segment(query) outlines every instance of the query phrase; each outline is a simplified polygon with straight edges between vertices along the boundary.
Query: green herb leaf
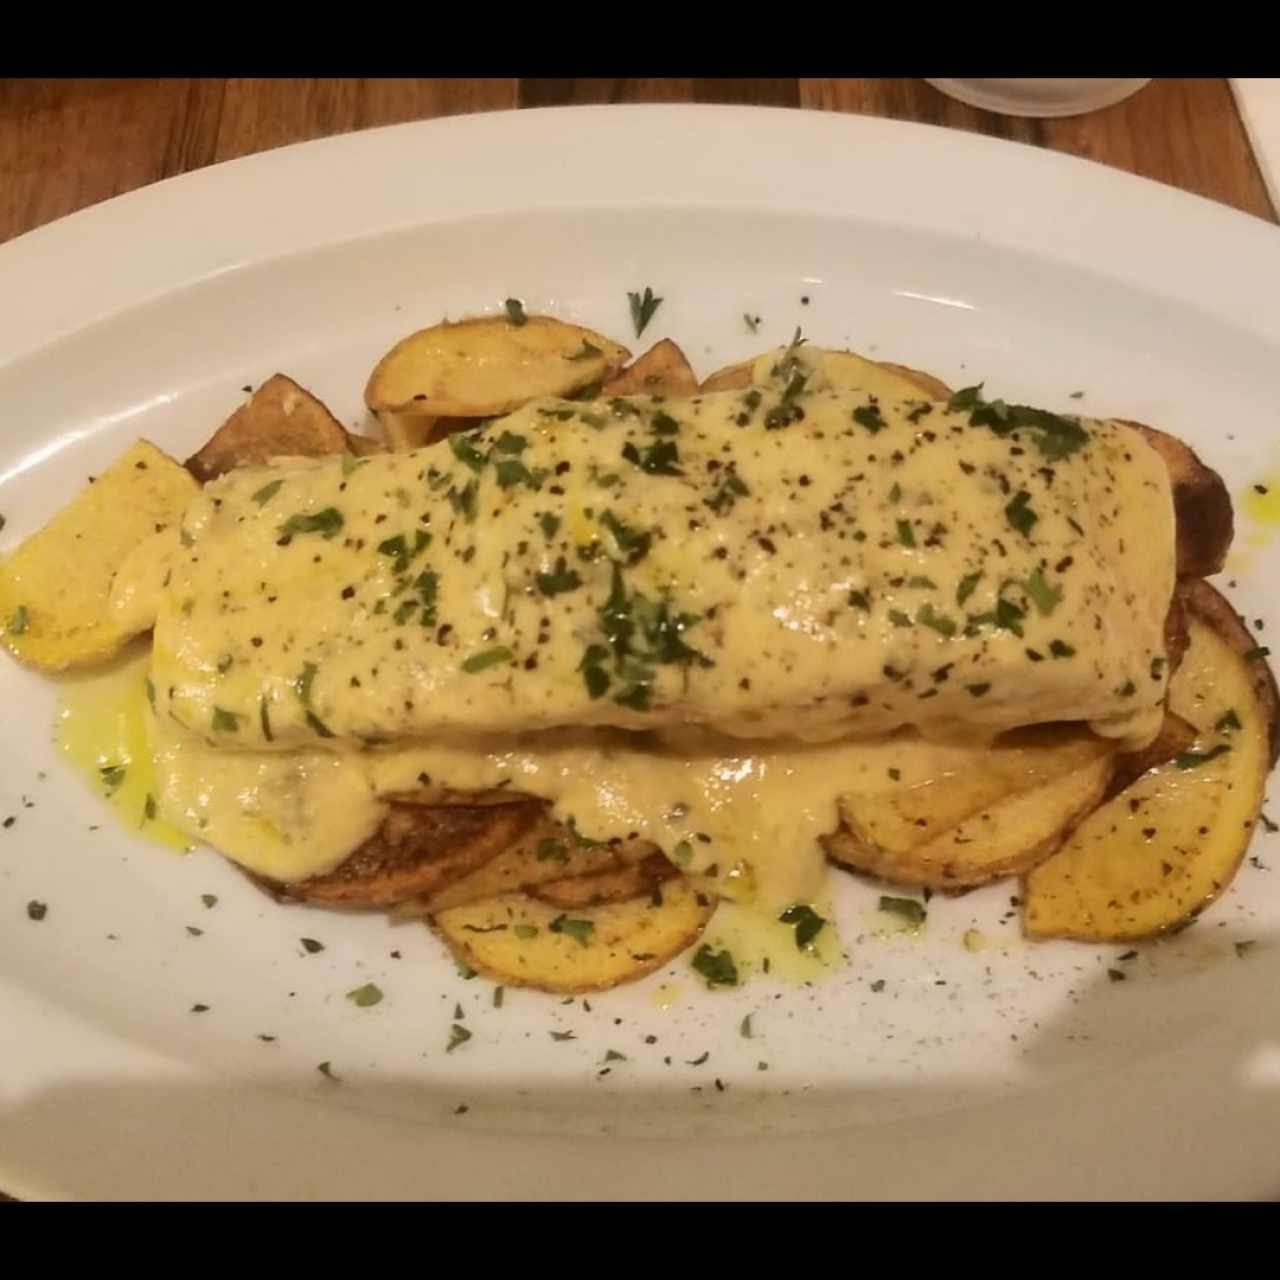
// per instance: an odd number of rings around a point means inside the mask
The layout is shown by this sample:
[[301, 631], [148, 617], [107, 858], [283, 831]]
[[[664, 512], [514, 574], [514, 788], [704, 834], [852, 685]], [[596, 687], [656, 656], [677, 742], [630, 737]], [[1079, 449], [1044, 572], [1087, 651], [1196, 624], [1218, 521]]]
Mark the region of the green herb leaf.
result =
[[664, 299], [654, 295], [652, 289], [646, 285], [642, 293], [628, 292], [629, 305], [636, 336], [640, 337]]
[[619, 552], [627, 565], [635, 565], [647, 555], [651, 547], [652, 537], [650, 533], [637, 530], [626, 524], [615, 516], [612, 511], [606, 510], [599, 516], [599, 522], [612, 537]]
[[1076, 651], [1072, 646], [1059, 639], [1055, 639], [1050, 642], [1049, 648], [1051, 655], [1055, 658], [1068, 658], [1074, 656]]
[[1028, 595], [1043, 616], [1051, 615], [1063, 598], [1064, 592], [1060, 586], [1051, 585], [1045, 577], [1041, 569], [1037, 567], [1023, 584]]
[[608, 1049], [604, 1057], [604, 1062], [624, 1061], [628, 1061], [625, 1055], [615, 1050]]
[[678, 465], [680, 459], [677, 445], [672, 440], [661, 440], [650, 445], [641, 453], [632, 442], [627, 442], [623, 447], [621, 456], [648, 474], [653, 475], [679, 476], [684, 474]]
[[46, 903], [36, 900], [29, 900], [26, 906], [26, 913], [29, 919], [36, 922], [43, 921], [47, 914], [48, 908]]
[[1217, 732], [1225, 732], [1242, 729], [1242, 723], [1233, 707], [1223, 714], [1215, 723], [1214, 727]]
[[740, 1035], [744, 1038], [753, 1038], [752, 1021], [752, 1015], [749, 1014], [743, 1018], [740, 1024]]
[[1175, 766], [1181, 770], [1187, 770], [1198, 767], [1231, 751], [1230, 744], [1219, 744], [1204, 752], [1190, 751], [1175, 756]]
[[143, 821], [155, 821], [157, 814], [157, 803], [153, 794], [147, 794], [144, 804], [144, 808]]
[[539, 931], [537, 926], [522, 923], [518, 923], [512, 926], [512, 932], [516, 937], [526, 941], [536, 937]]
[[100, 767], [99, 772], [103, 783], [109, 793], [118, 789], [124, 781], [127, 774], [127, 766], [123, 764], [116, 764]]
[[577, 589], [582, 586], [582, 580], [576, 570], [567, 567], [565, 557], [561, 556], [556, 559], [554, 569], [551, 573], [539, 572], [535, 579], [539, 591], [542, 595], [550, 597]]
[[283, 479], [276, 479], [269, 482], [252, 495], [252, 500], [260, 506], [264, 505], [277, 494], [284, 483]]
[[552, 513], [547, 512], [541, 514], [538, 519], [541, 530], [548, 542], [553, 540], [561, 525], [560, 517]]
[[355, 471], [368, 464], [369, 459], [350, 455], [346, 455], [342, 457], [341, 470], [344, 478], [349, 478]]
[[206, 893], [200, 895], [202, 903], [207, 909], [211, 909], [217, 904], [218, 900], [216, 895]]
[[738, 497], [749, 495], [750, 491], [746, 485], [735, 472], [730, 472], [712, 497], [703, 502], [719, 515], [733, 508]]
[[956, 605], [963, 605], [973, 593], [979, 581], [983, 575], [980, 571], [965, 575], [960, 582], [956, 594]]
[[806, 904], [798, 904], [787, 908], [780, 914], [779, 919], [782, 923], [794, 926], [796, 947], [801, 950], [806, 950], [826, 925], [827, 921]]
[[213, 710], [211, 725], [212, 729], [217, 732], [238, 732], [240, 718], [237, 714], [215, 706]]
[[913, 625], [909, 616], [904, 611], [897, 609], [890, 609], [888, 616], [895, 627], [903, 628], [907, 628]]
[[317, 954], [325, 949], [324, 944], [312, 938], [304, 937], [300, 939], [302, 946], [308, 954]]
[[383, 995], [382, 991], [373, 983], [367, 983], [346, 993], [346, 997], [354, 1003], [359, 1008], [371, 1007], [381, 1002]]
[[726, 949], [716, 952], [708, 944], [702, 944], [692, 960], [692, 968], [706, 980], [708, 988], [720, 986], [732, 987], [738, 985], [739, 977], [736, 964], [730, 952]]
[[851, 605], [865, 612], [869, 612], [871, 608], [870, 596], [868, 592], [863, 590], [854, 590], [850, 592], [849, 601]]
[[931, 603], [926, 603], [917, 611], [916, 618], [917, 622], [934, 630], [945, 638], [953, 637], [957, 630], [957, 624], [950, 618], [943, 614], [937, 613]]
[[901, 519], [896, 521], [897, 539], [902, 546], [913, 549], [916, 545], [913, 527], [909, 520]]
[[475, 674], [483, 671], [498, 664], [511, 661], [514, 655], [511, 649], [505, 646], [498, 646], [471, 655], [461, 663], [461, 669], [468, 674]]
[[455, 1022], [451, 1025], [449, 1038], [446, 1048], [446, 1053], [450, 1053], [472, 1038], [472, 1033], [460, 1024]]
[[983, 696], [989, 691], [991, 687], [990, 683], [976, 683], [965, 686], [967, 690], [974, 698]]
[[18, 605], [6, 624], [6, 631], [12, 635], [22, 635], [28, 630], [29, 618], [27, 607], [23, 605]]
[[895, 915], [906, 921], [913, 926], [918, 927], [925, 921], [927, 913], [926, 907], [919, 901], [913, 899], [888, 896], [880, 896], [879, 901], [879, 910], [887, 914]]
[[321, 738], [332, 738], [336, 736], [312, 711], [308, 710], [305, 713], [305, 720], [309, 727]]
[[455, 512], [463, 516], [468, 523], [474, 522], [476, 514], [476, 500], [478, 492], [478, 486], [476, 480], [472, 479], [460, 490], [455, 486], [451, 486], [446, 495], [451, 506]]
[[521, 300], [514, 298], [506, 298], [503, 303], [509, 321], [513, 326], [522, 327], [528, 322]]
[[563, 863], [568, 861], [569, 853], [565, 844], [561, 841], [551, 838], [545, 838], [539, 842], [535, 854], [538, 861], [554, 861]]
[[1029, 536], [1031, 529], [1039, 520], [1038, 514], [1029, 506], [1030, 494], [1027, 490], [1019, 490], [1015, 496], [1005, 507], [1005, 514], [1010, 525], [1023, 536]]
[[304, 707], [310, 707], [312, 687], [318, 668], [316, 664], [308, 662], [303, 667], [301, 674], [294, 681], [294, 689]]
[[587, 340], [583, 339], [582, 346], [578, 351], [564, 358], [569, 361], [580, 361], [600, 356], [603, 354], [601, 349], [595, 346]]
[[498, 452], [506, 454], [520, 454], [527, 446], [527, 439], [523, 436], [505, 430], [497, 439], [495, 447]]
[[853, 420], [858, 424], [874, 434], [885, 428], [886, 424], [877, 404], [870, 404], [853, 409], [852, 414]]
[[657, 410], [650, 421], [650, 428], [654, 434], [662, 436], [671, 436], [680, 434], [681, 424], [673, 417], [662, 410]]
[[448, 437], [449, 447], [456, 458], [477, 475], [482, 472], [488, 461], [488, 455], [478, 449], [470, 436], [464, 433], [456, 433]]
[[280, 527], [280, 535], [291, 537], [298, 534], [319, 533], [327, 540], [331, 539], [339, 533], [344, 526], [344, 516], [335, 508], [329, 507], [314, 513], [300, 513], [289, 517]]
[[1263, 660], [1269, 657], [1271, 652], [1269, 648], [1265, 646], [1255, 646], [1245, 651], [1242, 655], [1243, 659], [1247, 661], [1254, 660]]
[[332, 1069], [331, 1062], [325, 1061], [317, 1064], [317, 1070], [328, 1079], [336, 1083], [341, 1083], [341, 1078], [336, 1075]]
[[571, 918], [563, 914], [554, 919], [548, 926], [549, 930], [554, 933], [561, 933], [572, 937], [583, 947], [588, 946], [595, 931], [595, 924], [589, 920]]
[[748, 330], [753, 334], [757, 332], [760, 322], [760, 317], [756, 316], [753, 317], [750, 313], [743, 313], [743, 319]]

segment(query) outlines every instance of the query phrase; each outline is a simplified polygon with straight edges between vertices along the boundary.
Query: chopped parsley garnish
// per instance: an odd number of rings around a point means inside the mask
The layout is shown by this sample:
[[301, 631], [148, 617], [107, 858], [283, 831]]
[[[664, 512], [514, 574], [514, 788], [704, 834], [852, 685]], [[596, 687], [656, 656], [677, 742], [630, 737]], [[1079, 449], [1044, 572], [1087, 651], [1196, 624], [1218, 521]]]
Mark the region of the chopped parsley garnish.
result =
[[48, 908], [46, 903], [36, 900], [29, 900], [26, 906], [26, 913], [29, 919], [36, 922], [43, 921], [47, 914]]
[[628, 291], [628, 297], [631, 315], [637, 338], [641, 336], [644, 330], [663, 301], [662, 297], [655, 296], [651, 288], [646, 286], [642, 293]]
[[143, 821], [154, 821], [157, 815], [157, 803], [154, 796], [150, 793], [145, 797], [143, 817]]
[[213, 894], [205, 893], [200, 895], [202, 902], [206, 909], [211, 909], [217, 904], [218, 900], [217, 896]]
[[335, 1083], [341, 1083], [341, 1078], [337, 1076], [334, 1072], [330, 1061], [325, 1061], [317, 1064], [317, 1070], [328, 1079]]
[[240, 718], [237, 714], [215, 706], [213, 710], [211, 725], [212, 729], [217, 732], [238, 732]]
[[283, 479], [276, 479], [266, 484], [252, 495], [252, 500], [260, 506], [264, 505], [278, 493], [283, 484]]
[[650, 428], [655, 435], [670, 436], [679, 434], [681, 429], [680, 423], [673, 417], [661, 409], [654, 413], [650, 423]]
[[980, 571], [965, 575], [961, 580], [956, 591], [956, 605], [962, 605], [972, 595], [979, 581], [983, 575]]
[[472, 1033], [458, 1022], [451, 1024], [449, 1039], [446, 1048], [446, 1053], [450, 1053], [457, 1048], [472, 1038]]
[[1042, 455], [1051, 461], [1066, 459], [1089, 442], [1089, 434], [1078, 421], [1028, 406], [1005, 404], [1001, 399], [986, 403], [981, 396], [982, 384], [957, 391], [948, 403], [948, 409], [955, 411], [970, 411], [970, 426], [985, 426], [1001, 437], [1022, 430], [1032, 433], [1033, 440]]
[[754, 334], [757, 333], [761, 318], [758, 316], [753, 316], [749, 313], [743, 313], [743, 319], [749, 331]]
[[909, 548], [914, 548], [916, 544], [913, 528], [909, 520], [901, 519], [896, 521], [897, 539], [900, 545]]
[[573, 938], [583, 947], [589, 946], [596, 925], [590, 920], [571, 918], [563, 914], [554, 919], [548, 926], [550, 932], [564, 934]]
[[1021, 638], [1023, 634], [1021, 623], [1026, 615], [1023, 609], [1006, 598], [998, 599], [994, 615], [995, 625], [1000, 629], [1008, 630]]
[[538, 521], [545, 538], [549, 542], [554, 538], [560, 527], [561, 521], [557, 515], [546, 511], [538, 517]]
[[929, 627], [944, 637], [949, 638], [955, 635], [958, 625], [949, 617], [936, 611], [931, 603], [926, 603], [917, 611], [916, 618], [917, 623]]
[[308, 954], [315, 954], [324, 950], [324, 944], [313, 938], [303, 937], [300, 940], [302, 946]]
[[339, 533], [344, 526], [344, 516], [335, 508], [329, 507], [314, 513], [299, 513], [289, 517], [280, 527], [281, 536], [291, 537], [296, 534], [319, 533], [327, 540], [331, 539]]
[[1242, 656], [1246, 661], [1253, 660], [1260, 660], [1265, 659], [1270, 656], [1270, 649], [1265, 646], [1254, 646], [1243, 653]]
[[527, 446], [527, 441], [525, 437], [505, 430], [497, 439], [495, 447], [498, 452], [508, 454], [520, 454]]
[[522, 940], [530, 940], [538, 935], [539, 930], [537, 926], [521, 923], [517, 923], [512, 926], [512, 932], [514, 936]]
[[927, 913], [925, 905], [918, 900], [882, 895], [879, 899], [879, 910], [884, 913], [897, 916], [914, 927], [919, 927], [925, 920]]
[[795, 926], [795, 942], [798, 949], [806, 950], [826, 925], [827, 921], [806, 904], [798, 904], [787, 908], [780, 914], [779, 919], [782, 923]]
[[568, 849], [563, 842], [552, 838], [545, 838], [539, 842], [534, 853], [538, 861], [546, 861], [567, 862], [569, 857]]
[[983, 696], [989, 691], [991, 687], [990, 683], [976, 683], [965, 686], [967, 690], [974, 698]]
[[581, 361], [600, 356], [603, 354], [602, 350], [584, 338], [581, 348], [576, 352], [563, 358], [569, 361]]
[[154, 710], [155, 708], [155, 687], [153, 682], [149, 676], [145, 680], [145, 690], [149, 705]]
[[888, 616], [895, 627], [904, 628], [910, 627], [913, 625], [910, 617], [904, 611], [897, 609], [891, 609]]
[[886, 425], [880, 410], [878, 404], [868, 404], [854, 409], [852, 413], [853, 420], [873, 434], [879, 433]]
[[521, 300], [509, 297], [504, 300], [504, 306], [509, 322], [516, 327], [521, 327], [529, 322]]
[[342, 457], [341, 470], [344, 478], [349, 478], [355, 471], [368, 464], [369, 458], [360, 458], [349, 455]]
[[691, 962], [694, 970], [706, 980], [708, 988], [719, 986], [738, 986], [739, 977], [736, 965], [731, 953], [726, 949], [716, 952], [708, 944], [702, 944]]
[[1019, 490], [1015, 496], [1005, 507], [1005, 514], [1010, 525], [1017, 531], [1025, 536], [1029, 536], [1031, 530], [1038, 521], [1038, 514], [1029, 506], [1030, 494], [1027, 490]]
[[536, 575], [536, 583], [539, 591], [542, 595], [550, 597], [577, 589], [582, 586], [582, 580], [576, 570], [567, 567], [565, 557], [561, 556], [556, 559], [553, 571], [548, 573], [541, 572]]
[[599, 522], [612, 536], [627, 565], [634, 565], [646, 556], [651, 548], [652, 536], [649, 532], [638, 531], [617, 518], [611, 511], [606, 510], [599, 516]]
[[1076, 651], [1072, 646], [1059, 639], [1055, 639], [1050, 642], [1049, 648], [1051, 655], [1055, 658], [1068, 658], [1074, 656]]
[[514, 655], [511, 649], [505, 646], [499, 646], [475, 653], [463, 661], [461, 665], [462, 670], [468, 674], [476, 674], [501, 663], [511, 661]]
[[386, 539], [377, 546], [377, 552], [392, 558], [394, 571], [400, 575], [406, 571], [412, 559], [422, 551], [431, 542], [431, 533], [420, 529], [414, 532], [412, 547], [403, 534]]
[[446, 496], [455, 512], [463, 516], [468, 523], [474, 522], [476, 514], [476, 502], [478, 487], [476, 480], [472, 479], [461, 489], [451, 486]]
[[499, 985], [494, 988], [492, 996], [492, 1004], [495, 1009], [501, 1009], [504, 1003], [505, 989], [503, 985]]
[[906, 584], [909, 589], [936, 589], [936, 584], [930, 577], [919, 575], [909, 577]]
[[319, 737], [326, 738], [332, 738], [336, 736], [312, 711], [308, 710], [305, 713], [305, 720], [308, 725]]
[[1242, 729], [1242, 723], [1234, 709], [1228, 709], [1216, 722], [1214, 727], [1217, 732], [1225, 732]]
[[740, 1034], [743, 1038], [753, 1038], [752, 1021], [752, 1015], [748, 1014], [741, 1021], [739, 1030]]
[[317, 664], [308, 662], [304, 664], [301, 674], [294, 681], [294, 689], [304, 707], [311, 707], [311, 693], [314, 679], [318, 671]]
[[681, 840], [673, 847], [672, 856], [675, 862], [682, 867], [690, 866], [693, 856], [692, 844], [687, 840]]
[[895, 482], [889, 490], [888, 499], [889, 503], [895, 503], [899, 502], [902, 496], [902, 489], [900, 484]]
[[794, 341], [780, 368], [786, 367], [790, 369], [786, 385], [778, 404], [767, 411], [764, 420], [765, 429], [773, 430], [785, 427], [802, 415], [795, 402], [803, 392], [808, 382], [809, 374], [801, 369], [791, 353], [796, 345]]
[[612, 1049], [606, 1051], [604, 1062], [623, 1061], [628, 1061], [625, 1055]]
[[1221, 743], [1204, 752], [1190, 751], [1179, 754], [1175, 757], [1175, 766], [1181, 770], [1187, 770], [1201, 766], [1229, 752], [1231, 748], [1229, 744]]
[[269, 715], [268, 699], [265, 694], [260, 697], [259, 704], [259, 712], [260, 726], [264, 740], [270, 742], [274, 740]]
[[1051, 615], [1063, 598], [1063, 589], [1048, 582], [1041, 569], [1037, 567], [1023, 584], [1029, 597], [1043, 616]]
[[551, 1038], [555, 1041], [562, 1042], [568, 1041], [576, 1039], [576, 1034], [572, 1031], [553, 1031], [549, 1033]]
[[29, 621], [28, 611], [26, 605], [19, 605], [10, 617], [6, 625], [6, 629], [10, 635], [21, 635], [27, 632]]
[[522, 484], [535, 491], [540, 490], [546, 473], [532, 471], [518, 458], [508, 458], [497, 461], [495, 468], [495, 477], [500, 488], [507, 489]]
[[704, 504], [720, 515], [734, 506], [738, 497], [749, 495], [749, 489], [736, 473], [730, 471], [712, 497], [704, 500]]
[[648, 474], [657, 475], [680, 476], [683, 472], [678, 465], [680, 459], [677, 445], [672, 440], [661, 440], [650, 445], [642, 452], [631, 442], [627, 442], [622, 449], [622, 457]]
[[100, 767], [99, 772], [103, 783], [109, 793], [118, 789], [123, 783], [127, 774], [127, 766], [123, 764], [116, 764]]
[[448, 437], [449, 447], [456, 458], [472, 471], [478, 474], [482, 472], [488, 461], [488, 456], [477, 449], [472, 439], [467, 434], [453, 434]]
[[871, 608], [870, 596], [868, 592], [864, 590], [851, 590], [849, 596], [849, 603], [853, 606], [865, 612], [869, 612]]
[[589, 645], [584, 654], [578, 669], [582, 672], [589, 697], [595, 699], [601, 697], [610, 688], [611, 676], [603, 667], [610, 655], [609, 650], [600, 645]]
[[373, 983], [367, 983], [346, 993], [346, 997], [357, 1007], [362, 1008], [371, 1007], [381, 1002], [383, 995], [382, 991]]

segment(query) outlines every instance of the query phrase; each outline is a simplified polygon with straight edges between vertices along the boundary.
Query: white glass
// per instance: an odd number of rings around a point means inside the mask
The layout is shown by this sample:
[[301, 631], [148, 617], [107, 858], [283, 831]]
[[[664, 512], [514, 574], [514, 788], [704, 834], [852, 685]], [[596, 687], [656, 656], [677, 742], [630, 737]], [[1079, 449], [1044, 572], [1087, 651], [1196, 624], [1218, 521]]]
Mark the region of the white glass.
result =
[[1150, 82], [1149, 78], [1086, 78], [952, 79], [926, 78], [928, 83], [949, 96], [973, 106], [1007, 115], [1026, 117], [1061, 117], [1084, 114], [1113, 105], [1133, 95]]

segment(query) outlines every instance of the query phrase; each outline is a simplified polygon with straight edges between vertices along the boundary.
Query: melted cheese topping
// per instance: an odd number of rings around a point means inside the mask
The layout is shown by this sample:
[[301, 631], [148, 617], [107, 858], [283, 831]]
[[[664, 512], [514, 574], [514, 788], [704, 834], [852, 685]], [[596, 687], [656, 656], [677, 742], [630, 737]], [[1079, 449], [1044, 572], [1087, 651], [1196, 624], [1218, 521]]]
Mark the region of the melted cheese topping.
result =
[[1020, 725], [1072, 719], [1137, 745], [1155, 735], [1165, 692], [1163, 627], [1174, 583], [1172, 499], [1164, 464], [1137, 434], [1119, 424], [1066, 420], [993, 406], [949, 408], [882, 376], [832, 379], [821, 352], [781, 351], [757, 371], [764, 385], [685, 400], [538, 401], [478, 431], [415, 452], [244, 469], [211, 483], [187, 512], [177, 539], [141, 550], [118, 576], [113, 605], [134, 622], [153, 618], [157, 786], [166, 817], [252, 868], [286, 881], [331, 870], [378, 824], [389, 792], [426, 786], [465, 791], [504, 785], [543, 798], [590, 839], [642, 834], [730, 896], [770, 908], [816, 897], [823, 869], [819, 837], [838, 826], [840, 796], [920, 786], [944, 772], [979, 767], [992, 736]]

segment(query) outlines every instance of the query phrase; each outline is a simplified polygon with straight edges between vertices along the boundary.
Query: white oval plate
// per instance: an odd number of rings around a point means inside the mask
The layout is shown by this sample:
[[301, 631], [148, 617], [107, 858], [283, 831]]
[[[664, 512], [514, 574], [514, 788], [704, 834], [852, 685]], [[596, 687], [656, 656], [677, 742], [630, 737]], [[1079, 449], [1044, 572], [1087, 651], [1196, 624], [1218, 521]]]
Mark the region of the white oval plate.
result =
[[[932, 907], [923, 939], [874, 937], [876, 888], [839, 878], [838, 917], [851, 962], [826, 984], [706, 993], [682, 961], [643, 984], [577, 1003], [513, 990], [496, 1010], [487, 983], [463, 981], [424, 928], [270, 904], [214, 854], [173, 857], [123, 833], [50, 745], [55, 689], [6, 661], [0, 665], [0, 818], [0, 965], [0, 1186], [25, 1197], [1226, 1197], [1280, 1193], [1279, 875], [1246, 864], [1229, 896], [1191, 930], [1122, 964], [1118, 948], [1023, 944], [1009, 884]], [[778, 111], [654, 106], [503, 113], [396, 127], [266, 153], [159, 184], [50, 225], [0, 248], [0, 503], [11, 548], [139, 434], [184, 457], [240, 399], [240, 387], [286, 370], [356, 424], [367, 369], [394, 338], [443, 316], [496, 308], [507, 295], [627, 338], [627, 292], [650, 284], [665, 300], [644, 340], [674, 336], [703, 372], [803, 329], [815, 342], [846, 345], [1046, 405], [1150, 420], [1193, 442], [1239, 493], [1277, 465], [1274, 420], [1280, 397], [1280, 233], [1260, 220], [1085, 162], [954, 132], [868, 119]], [[1231, 595], [1250, 616], [1272, 617], [1280, 557], [1241, 516]], [[387, 993], [380, 1006], [359, 1010], [343, 994], [369, 980]], [[446, 1054], [458, 1004], [472, 1040]], [[973, 926], [995, 944], [975, 955], [959, 939]], [[50, 904], [42, 923], [26, 919], [28, 899]]]

